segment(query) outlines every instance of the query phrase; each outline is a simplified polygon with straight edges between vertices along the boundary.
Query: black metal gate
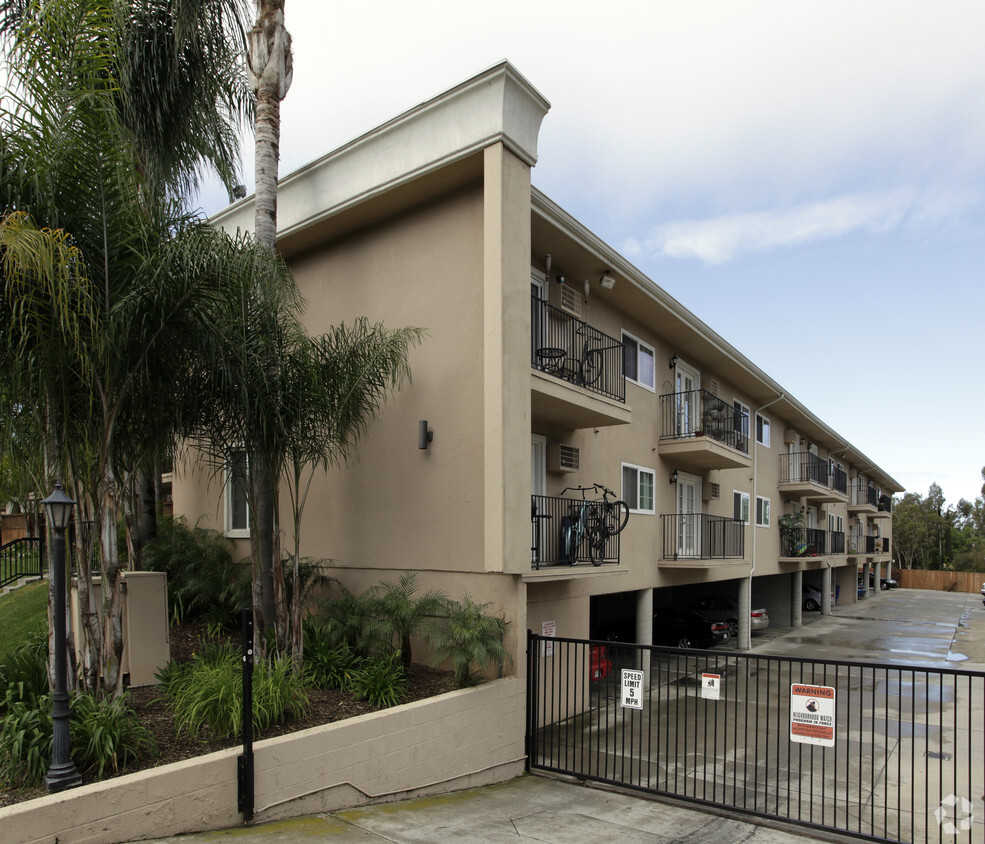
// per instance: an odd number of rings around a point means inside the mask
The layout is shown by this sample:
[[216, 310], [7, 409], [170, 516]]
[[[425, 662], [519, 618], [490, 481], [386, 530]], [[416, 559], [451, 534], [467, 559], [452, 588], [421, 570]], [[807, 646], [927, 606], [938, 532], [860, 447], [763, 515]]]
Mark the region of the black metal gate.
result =
[[894, 842], [985, 842], [985, 674], [979, 672], [651, 647], [528, 635], [527, 755], [529, 769], [551, 771], [874, 840]]

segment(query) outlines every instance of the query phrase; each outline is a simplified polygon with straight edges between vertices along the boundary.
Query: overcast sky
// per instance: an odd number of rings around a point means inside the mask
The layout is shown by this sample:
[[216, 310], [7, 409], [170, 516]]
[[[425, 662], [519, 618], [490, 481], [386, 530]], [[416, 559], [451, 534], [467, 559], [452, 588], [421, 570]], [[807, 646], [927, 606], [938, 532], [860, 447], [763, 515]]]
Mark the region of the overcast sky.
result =
[[[715, 2], [672, 0], [466, 3], [461, 0], [356, 3], [286, 0], [285, 15], [294, 46], [294, 83], [282, 107], [281, 164], [282, 176], [506, 57], [552, 104], [541, 131], [534, 184], [626, 257], [909, 489], [925, 495], [931, 482], [939, 482], [949, 503], [980, 495], [985, 459], [985, 382], [982, 351], [985, 301], [985, 3], [954, 0]], [[206, 189], [200, 201], [208, 214], [227, 204], [224, 195]], [[246, 146], [244, 183], [253, 191], [251, 140]]]

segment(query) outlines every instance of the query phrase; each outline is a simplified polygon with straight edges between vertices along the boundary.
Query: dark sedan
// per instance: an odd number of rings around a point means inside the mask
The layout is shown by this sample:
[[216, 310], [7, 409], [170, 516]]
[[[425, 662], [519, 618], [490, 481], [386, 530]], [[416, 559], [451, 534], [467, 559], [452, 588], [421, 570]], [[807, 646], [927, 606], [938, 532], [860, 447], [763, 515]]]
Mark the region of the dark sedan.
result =
[[690, 609], [671, 607], [656, 607], [653, 613], [653, 643], [657, 645], [668, 645], [683, 648], [707, 648], [729, 640], [729, 629], [727, 623], [712, 621]]
[[[899, 588], [899, 583], [894, 579], [884, 577], [880, 579], [880, 590], [884, 591], [886, 590]], [[870, 588], [875, 588], [875, 578], [874, 573], [870, 572], [869, 579]]]

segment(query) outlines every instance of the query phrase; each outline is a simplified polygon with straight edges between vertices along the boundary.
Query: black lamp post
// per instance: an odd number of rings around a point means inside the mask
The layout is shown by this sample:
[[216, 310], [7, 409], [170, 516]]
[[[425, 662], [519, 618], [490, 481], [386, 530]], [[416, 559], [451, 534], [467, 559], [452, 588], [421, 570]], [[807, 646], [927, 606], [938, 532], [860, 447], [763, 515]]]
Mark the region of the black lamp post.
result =
[[66, 635], [65, 531], [69, 523], [75, 503], [64, 491], [60, 482], [56, 482], [55, 488], [49, 497], [42, 502], [45, 506], [48, 520], [53, 532], [49, 567], [55, 595], [53, 612], [55, 659], [55, 687], [53, 695], [53, 744], [51, 764], [46, 776], [46, 787], [49, 792], [57, 792], [81, 785], [81, 776], [71, 759], [70, 746], [70, 712], [67, 688]]

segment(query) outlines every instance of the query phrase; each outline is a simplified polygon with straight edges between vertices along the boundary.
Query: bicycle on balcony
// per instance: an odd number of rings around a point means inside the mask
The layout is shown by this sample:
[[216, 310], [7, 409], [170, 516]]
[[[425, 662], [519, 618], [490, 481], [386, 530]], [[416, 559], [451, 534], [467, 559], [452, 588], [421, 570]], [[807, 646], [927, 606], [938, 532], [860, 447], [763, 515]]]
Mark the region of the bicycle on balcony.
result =
[[[585, 557], [595, 566], [600, 566], [604, 560], [609, 538], [621, 532], [628, 522], [629, 508], [624, 501], [615, 500], [615, 493], [598, 483], [592, 485], [565, 488], [561, 494], [571, 491], [581, 492], [581, 501], [572, 505], [568, 515], [562, 518], [561, 531], [561, 541], [562, 559], [571, 566]], [[602, 493], [602, 500], [588, 500], [587, 495], [589, 491]], [[587, 553], [583, 555], [579, 551], [585, 544]]]

